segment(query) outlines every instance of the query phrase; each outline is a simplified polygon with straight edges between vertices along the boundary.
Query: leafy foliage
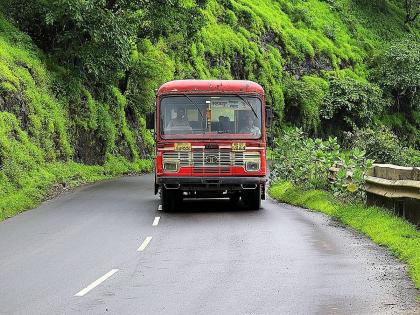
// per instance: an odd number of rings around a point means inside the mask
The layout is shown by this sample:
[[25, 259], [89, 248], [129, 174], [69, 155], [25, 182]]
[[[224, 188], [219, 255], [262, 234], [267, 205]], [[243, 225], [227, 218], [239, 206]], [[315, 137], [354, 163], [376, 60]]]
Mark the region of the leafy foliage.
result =
[[276, 145], [273, 152], [273, 170], [271, 174], [274, 178], [279, 178], [292, 181], [298, 184], [313, 188], [324, 189], [328, 187], [328, 177], [329, 169], [338, 158], [339, 151], [339, 146], [336, 139], [331, 138], [327, 141], [323, 141], [319, 139], [314, 140], [306, 137], [301, 129], [292, 129], [283, 133], [280, 137], [276, 139]]
[[365, 151], [356, 148], [347, 153], [343, 154], [339, 157], [339, 161], [336, 165], [339, 167], [331, 184], [330, 189], [333, 193], [334, 196], [344, 198], [348, 201], [364, 200], [365, 194], [365, 176], [367, 172], [373, 165], [373, 160], [367, 159]]
[[[271, 176], [274, 180], [280, 180], [289, 181], [307, 189], [322, 189], [332, 191], [336, 196], [349, 199], [360, 199], [364, 197], [364, 177], [368, 169], [372, 167], [373, 161], [366, 158], [365, 151], [356, 148], [349, 152], [342, 152], [336, 138], [330, 138], [324, 141], [320, 139], [313, 139], [307, 138], [301, 129], [291, 129], [283, 133], [280, 137], [276, 139], [276, 144], [272, 156], [273, 160]], [[330, 168], [336, 165], [340, 165], [339, 171], [335, 175], [335, 180], [330, 183]]]
[[113, 1], [103, 0], [90, 0], [86, 1], [70, 0], [47, 1], [43, 0], [24, 1], [20, 0], [7, 0], [6, 10], [17, 22], [21, 28], [29, 33], [35, 41], [43, 50], [51, 55], [57, 63], [75, 71], [84, 81], [93, 87], [99, 86], [99, 90], [110, 84], [114, 84], [123, 77], [123, 73], [129, 68], [131, 60], [131, 53], [138, 38], [148, 38], [156, 41], [162, 36], [167, 37], [173, 35], [185, 41], [190, 41], [204, 24], [204, 20], [199, 8], [206, 5], [207, 0], [199, 0], [197, 5], [186, 5], [183, 0], [169, 1], [160, 1], [138, 0], [134, 1], [120, 0]]
[[418, 0], [404, 0], [404, 6], [406, 14], [405, 23], [410, 23], [408, 22], [414, 23], [420, 14], [420, 1]]
[[[9, 197], [28, 186], [32, 192], [44, 189], [41, 181], [51, 183], [59, 179], [46, 170], [57, 163], [64, 163], [63, 169], [72, 169], [72, 160], [103, 169], [110, 163], [117, 169], [134, 164], [153, 150], [153, 135], [145, 130], [144, 113], [154, 107], [154, 90], [165, 81], [185, 78], [208, 79], [249, 79], [261, 83], [265, 87], [267, 104], [273, 107], [277, 117], [272, 133], [279, 134], [286, 124], [302, 126], [310, 135], [335, 136], [342, 140], [342, 131], [353, 131], [357, 127], [371, 126], [373, 121], [405, 126], [403, 131], [412, 144], [419, 138], [419, 125], [413, 98], [409, 110], [402, 112], [389, 111], [377, 85], [366, 80], [376, 80], [388, 98], [399, 94], [400, 88], [388, 86], [374, 76], [369, 77], [368, 61], [384, 47], [384, 43], [400, 38], [409, 31], [414, 34], [410, 41], [417, 40], [416, 24], [404, 25], [403, 5], [395, 0], [383, 1], [383, 6], [352, 0], [323, 1], [317, 0], [158, 0], [79, 1], [75, 0], [5, 0], [0, 2], [1, 10], [15, 23], [14, 27], [0, 15], [0, 166], [0, 187]], [[308, 152], [322, 153], [314, 163], [323, 170], [327, 143], [307, 142]], [[30, 182], [21, 170], [31, 174], [40, 174], [36, 182]], [[324, 179], [314, 176], [312, 186], [326, 185]], [[384, 56], [374, 66], [380, 64], [387, 70]]]
[[291, 120], [297, 117], [303, 121], [294, 122], [303, 127], [304, 131], [312, 132], [316, 134], [320, 127], [320, 110], [325, 96], [328, 90], [328, 82], [318, 77], [310, 76], [304, 76], [302, 80], [296, 80], [290, 77], [285, 78], [285, 88], [286, 120]]
[[377, 66], [373, 72], [374, 77], [384, 89], [388, 93], [395, 99], [395, 110], [408, 113], [411, 110], [420, 110], [420, 41], [416, 38], [411, 36], [392, 43], [379, 58]]
[[348, 133], [348, 139], [351, 147], [360, 148], [365, 151], [368, 158], [373, 159], [378, 163], [388, 163], [405, 166], [416, 166], [420, 165], [419, 157], [420, 151], [415, 150], [404, 146], [393, 132], [385, 127], [374, 129], [369, 128], [365, 129], [358, 129], [353, 133]]
[[140, 6], [142, 10], [140, 21], [138, 36], [139, 38], [146, 39], [157, 40], [162, 37], [170, 37], [172, 34], [182, 38], [186, 41], [192, 41], [196, 35], [205, 24], [205, 20], [201, 10], [203, 8], [207, 5], [208, 0], [201, 0], [195, 1], [195, 5], [191, 2], [179, 0], [173, 0], [169, 1], [165, 0], [155, 1], [142, 1]]
[[329, 83], [330, 88], [328, 93], [325, 98], [321, 114], [325, 121], [325, 125], [329, 132], [335, 133], [339, 130], [352, 130], [370, 125], [373, 123], [375, 117], [380, 116], [386, 107], [386, 102], [382, 97], [382, 92], [378, 86], [367, 82], [360, 81], [350, 78], [336, 78], [332, 77]]
[[[130, 60], [131, 45], [136, 31], [136, 13], [132, 10], [134, 5], [129, 1], [114, 1], [96, 0], [82, 1], [70, 0], [48, 1], [36, 0], [27, 5], [27, 1], [15, 0], [10, 0], [8, 8], [12, 15], [22, 28], [27, 31], [44, 50], [50, 53], [58, 63], [76, 71], [87, 82], [93, 82], [99, 84], [113, 83], [120, 73], [127, 68]], [[32, 27], [36, 22], [37, 28]]]

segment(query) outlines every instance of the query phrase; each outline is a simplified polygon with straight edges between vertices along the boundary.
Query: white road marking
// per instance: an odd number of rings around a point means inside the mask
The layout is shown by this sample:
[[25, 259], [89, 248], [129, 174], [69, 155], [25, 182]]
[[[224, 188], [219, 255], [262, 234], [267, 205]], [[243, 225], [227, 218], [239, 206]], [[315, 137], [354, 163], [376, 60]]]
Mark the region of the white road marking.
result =
[[138, 251], [140, 252], [145, 250], [145, 249], [148, 245], [150, 242], [152, 238], [151, 236], [148, 236], [143, 242], [137, 250]]
[[80, 297], [82, 297], [83, 296], [96, 287], [103, 282], [109, 278], [114, 274], [120, 270], [118, 269], [113, 269], [107, 273], [103, 276], [98, 279], [82, 290], [76, 294], [74, 295]]
[[155, 218], [153, 222], [152, 226], [157, 226], [159, 224], [160, 218], [161, 217], [155, 217]]
[[162, 205], [159, 205], [158, 207], [158, 211], [162, 211]]

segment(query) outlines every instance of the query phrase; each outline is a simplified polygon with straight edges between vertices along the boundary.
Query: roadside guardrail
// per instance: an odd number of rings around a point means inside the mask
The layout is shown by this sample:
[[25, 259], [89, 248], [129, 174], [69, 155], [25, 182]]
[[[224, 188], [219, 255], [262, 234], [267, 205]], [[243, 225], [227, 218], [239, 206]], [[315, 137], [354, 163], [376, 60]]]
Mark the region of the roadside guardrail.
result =
[[[400, 216], [405, 218], [420, 227], [420, 167], [405, 167], [389, 164], [375, 164], [365, 177], [365, 186], [367, 197], [367, 203], [370, 205], [376, 205], [390, 209]], [[335, 174], [339, 169], [339, 166], [330, 168], [330, 180], [334, 180]], [[351, 173], [347, 175], [351, 178]]]

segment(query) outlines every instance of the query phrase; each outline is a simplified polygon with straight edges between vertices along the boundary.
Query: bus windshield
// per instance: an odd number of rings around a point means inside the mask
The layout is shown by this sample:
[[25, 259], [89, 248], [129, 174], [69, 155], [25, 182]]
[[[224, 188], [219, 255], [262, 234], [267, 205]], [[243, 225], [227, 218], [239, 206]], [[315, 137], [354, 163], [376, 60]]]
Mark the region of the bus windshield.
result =
[[167, 96], [162, 98], [160, 106], [160, 130], [162, 137], [169, 139], [182, 138], [225, 138], [230, 134], [233, 138], [246, 139], [257, 139], [261, 138], [262, 106], [261, 100], [256, 96], [235, 95], [199, 96], [191, 95], [179, 95], [175, 96]]

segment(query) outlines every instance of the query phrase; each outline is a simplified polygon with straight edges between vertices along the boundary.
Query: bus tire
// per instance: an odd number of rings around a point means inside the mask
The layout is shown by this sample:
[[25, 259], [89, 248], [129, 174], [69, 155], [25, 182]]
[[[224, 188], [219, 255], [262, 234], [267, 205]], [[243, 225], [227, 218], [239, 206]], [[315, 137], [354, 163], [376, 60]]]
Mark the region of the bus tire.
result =
[[242, 198], [247, 207], [251, 210], [259, 210], [261, 207], [261, 187], [259, 186], [256, 188], [251, 190], [247, 190], [243, 191]]
[[180, 191], [176, 190], [169, 190], [163, 187], [161, 189], [161, 196], [162, 210], [166, 212], [172, 212], [176, 210], [181, 205], [182, 199], [182, 194]]

